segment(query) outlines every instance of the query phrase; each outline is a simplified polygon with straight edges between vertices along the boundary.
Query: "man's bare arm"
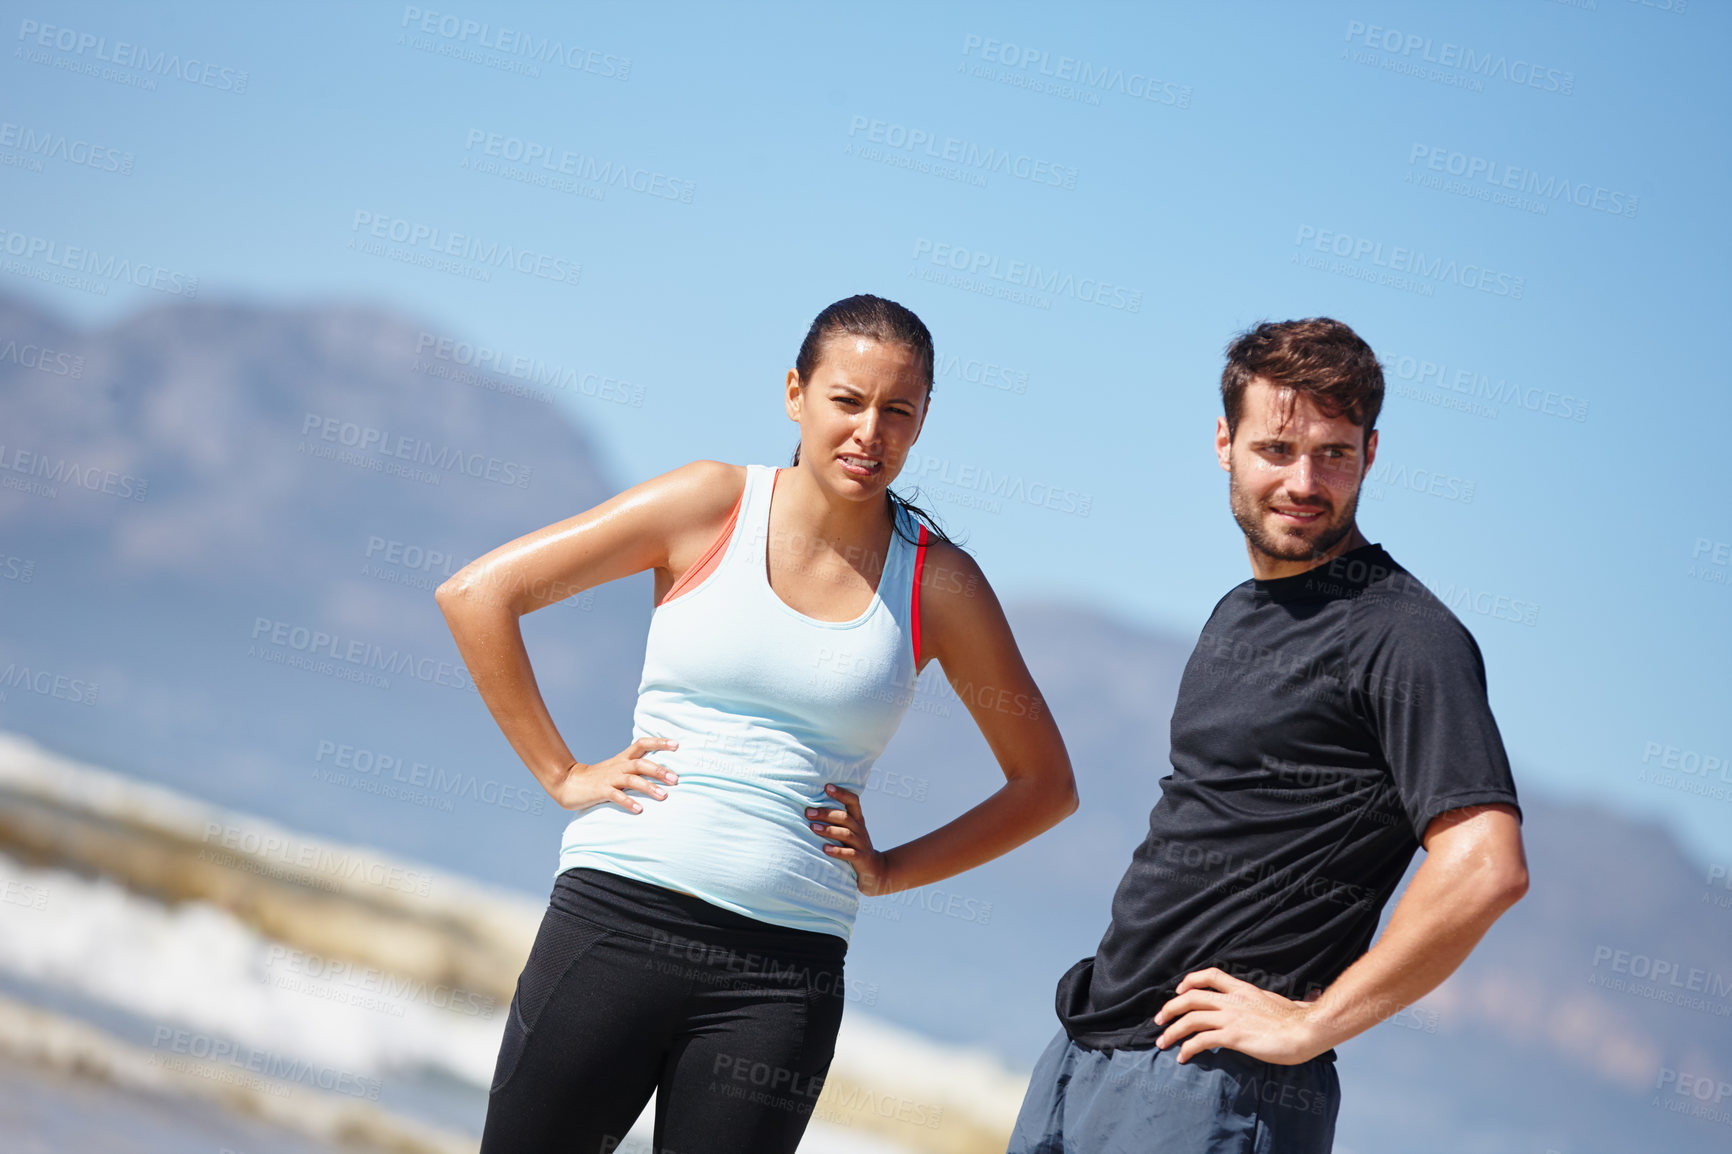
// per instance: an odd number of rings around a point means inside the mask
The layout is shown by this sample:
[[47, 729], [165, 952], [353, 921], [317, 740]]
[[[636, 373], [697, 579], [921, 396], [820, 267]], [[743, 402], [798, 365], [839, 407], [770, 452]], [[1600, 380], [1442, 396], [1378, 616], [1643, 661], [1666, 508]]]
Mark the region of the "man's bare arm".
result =
[[1223, 1046], [1278, 1064], [1301, 1063], [1385, 1020], [1433, 990], [1461, 964], [1493, 923], [1527, 892], [1528, 878], [1517, 813], [1508, 805], [1484, 805], [1447, 811], [1431, 821], [1422, 840], [1427, 855], [1395, 908], [1382, 937], [1313, 1002], [1293, 1001], [1211, 968], [1187, 975], [1154, 1020], [1168, 1027], [1157, 1041], [1162, 1048], [1181, 1041], [1181, 1063], [1203, 1050]]

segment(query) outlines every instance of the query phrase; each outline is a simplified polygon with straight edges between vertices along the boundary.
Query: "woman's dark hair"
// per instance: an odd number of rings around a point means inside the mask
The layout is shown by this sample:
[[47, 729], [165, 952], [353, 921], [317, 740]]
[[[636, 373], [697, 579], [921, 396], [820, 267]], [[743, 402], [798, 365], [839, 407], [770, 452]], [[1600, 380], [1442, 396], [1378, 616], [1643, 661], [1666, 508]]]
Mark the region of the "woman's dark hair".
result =
[[[797, 355], [795, 370], [803, 384], [809, 381], [817, 369], [826, 342], [836, 336], [864, 337], [882, 342], [902, 344], [913, 350], [924, 362], [927, 401], [932, 395], [935, 358], [931, 333], [915, 313], [894, 301], [868, 294], [860, 294], [837, 301], [820, 312], [810, 326]], [[932, 515], [895, 492], [887, 489], [893, 528], [901, 535], [900, 521], [895, 517], [895, 506], [901, 506], [917, 519], [926, 523], [933, 538], [945, 544], [958, 545], [943, 530]], [[800, 452], [797, 444], [792, 459], [792, 464], [799, 464]]]

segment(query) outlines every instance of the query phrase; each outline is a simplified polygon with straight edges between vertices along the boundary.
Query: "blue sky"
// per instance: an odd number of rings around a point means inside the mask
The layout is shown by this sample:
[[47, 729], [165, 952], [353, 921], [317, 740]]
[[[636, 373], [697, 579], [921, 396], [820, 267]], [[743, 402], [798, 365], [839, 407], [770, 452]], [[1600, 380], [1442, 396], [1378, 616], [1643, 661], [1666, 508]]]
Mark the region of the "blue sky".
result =
[[[1005, 598], [1065, 597], [1189, 636], [1247, 568], [1210, 449], [1222, 345], [1255, 320], [1325, 314], [1350, 322], [1386, 360], [1390, 390], [1362, 527], [1454, 604], [1486, 652], [1494, 705], [1523, 783], [1666, 819], [1704, 860], [1732, 864], [1732, 767], [1732, 639], [1732, 543], [1720, 439], [1732, 410], [1716, 339], [1726, 316], [1727, 10], [1694, 0], [1517, 0], [1494, 4], [803, 5], [85, 4], [5, 2], [0, 144], [6, 286], [92, 324], [174, 296], [117, 283], [104, 294], [42, 282], [38, 239], [154, 266], [207, 299], [382, 304], [424, 321], [434, 334], [551, 367], [584, 383], [565, 407], [598, 438], [615, 479], [629, 484], [697, 457], [780, 463], [795, 443], [778, 391], [807, 322], [831, 299], [866, 290], [908, 303], [934, 330], [941, 365], [932, 413], [912, 463], [928, 505], [969, 542]], [[65, 156], [31, 154], [23, 133], [66, 141]], [[528, 272], [486, 263], [507, 246]]]

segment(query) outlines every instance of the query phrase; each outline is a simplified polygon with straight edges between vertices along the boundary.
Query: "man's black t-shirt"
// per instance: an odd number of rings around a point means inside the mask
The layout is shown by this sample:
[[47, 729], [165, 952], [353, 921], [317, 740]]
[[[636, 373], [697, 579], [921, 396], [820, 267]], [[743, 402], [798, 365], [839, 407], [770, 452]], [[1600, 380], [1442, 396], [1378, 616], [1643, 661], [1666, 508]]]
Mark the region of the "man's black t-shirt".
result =
[[1324, 988], [1368, 948], [1381, 914], [1433, 818], [1450, 809], [1489, 803], [1518, 804], [1507, 758], [1489, 707], [1482, 656], [1472, 636], [1448, 608], [1377, 545], [1365, 545], [1293, 577], [1243, 582], [1217, 604], [1183, 673], [1171, 724], [1171, 773], [1150, 816], [1150, 830], [1117, 888], [1109, 927], [1094, 957], [1078, 963], [1059, 980], [1056, 1010], [1070, 1038], [1087, 1047], [1145, 1048], [1161, 1033], [1150, 1020], [1190, 971], [1212, 966], [1295, 1000]]

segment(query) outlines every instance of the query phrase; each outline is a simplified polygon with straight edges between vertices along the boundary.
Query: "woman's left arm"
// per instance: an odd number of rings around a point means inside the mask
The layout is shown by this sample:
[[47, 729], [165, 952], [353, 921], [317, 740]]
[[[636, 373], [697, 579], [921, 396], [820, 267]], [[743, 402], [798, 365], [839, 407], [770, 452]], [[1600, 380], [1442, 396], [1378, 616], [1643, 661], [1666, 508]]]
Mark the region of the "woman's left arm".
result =
[[938, 661], [953, 689], [968, 708], [1006, 778], [1005, 786], [937, 830], [884, 852], [872, 848], [856, 793], [832, 785], [828, 790], [844, 810], [807, 810], [813, 829], [836, 842], [825, 851], [854, 865], [862, 894], [872, 897], [929, 884], [990, 861], [1045, 831], [1076, 810], [1078, 802], [1073, 773], [1061, 735], [1022, 658], [1000, 604], [974, 559], [955, 545], [929, 544], [920, 588], [921, 648], [917, 662]]

